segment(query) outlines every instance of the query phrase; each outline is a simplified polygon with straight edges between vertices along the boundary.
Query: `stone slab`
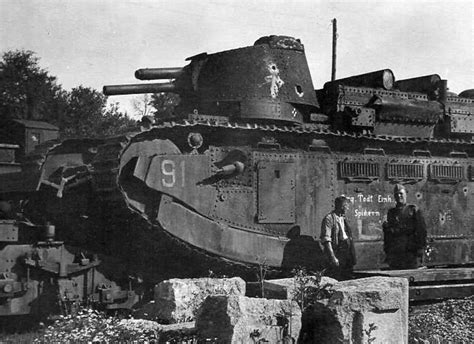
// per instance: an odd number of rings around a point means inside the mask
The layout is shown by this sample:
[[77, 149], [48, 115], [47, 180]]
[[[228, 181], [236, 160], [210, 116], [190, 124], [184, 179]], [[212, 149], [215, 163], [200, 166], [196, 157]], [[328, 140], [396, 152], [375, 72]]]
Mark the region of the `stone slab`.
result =
[[301, 327], [301, 311], [296, 301], [258, 298], [251, 298], [243, 296], [210, 296], [204, 301], [196, 319], [196, 329], [200, 338], [212, 338], [219, 343], [256, 343], [261, 342], [276, 343], [297, 342]]
[[347, 343], [367, 343], [370, 339], [374, 343], [408, 343], [408, 281], [404, 278], [379, 277], [366, 278], [339, 282], [332, 287], [330, 291], [331, 296], [327, 299], [318, 301], [305, 315], [304, 326], [305, 331], [318, 338], [320, 343], [332, 343], [336, 337]]
[[236, 277], [234, 278], [221, 278], [173, 279], [167, 280], [160, 283], [154, 288], [154, 302], [145, 306], [143, 312], [148, 315], [144, 318], [157, 320], [163, 323], [173, 323], [186, 322], [195, 320], [195, 314], [207, 296], [212, 295], [245, 295], [245, 283], [243, 279]]

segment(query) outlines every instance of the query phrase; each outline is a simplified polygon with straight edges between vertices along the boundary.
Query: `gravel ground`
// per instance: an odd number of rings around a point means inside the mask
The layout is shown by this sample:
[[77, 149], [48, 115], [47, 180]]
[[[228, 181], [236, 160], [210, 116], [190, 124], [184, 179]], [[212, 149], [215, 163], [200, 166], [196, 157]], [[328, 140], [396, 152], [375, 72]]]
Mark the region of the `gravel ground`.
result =
[[474, 343], [474, 295], [468, 298], [456, 300], [448, 300], [439, 303], [417, 307], [409, 316], [409, 335], [410, 343], [424, 343], [418, 339], [427, 340], [431, 343], [451, 341], [453, 343]]

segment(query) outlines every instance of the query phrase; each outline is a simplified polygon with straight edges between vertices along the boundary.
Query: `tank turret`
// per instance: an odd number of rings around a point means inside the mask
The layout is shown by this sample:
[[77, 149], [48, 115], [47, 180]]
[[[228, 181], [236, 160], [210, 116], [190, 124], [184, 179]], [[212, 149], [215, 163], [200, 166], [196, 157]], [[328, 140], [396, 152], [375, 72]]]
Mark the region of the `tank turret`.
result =
[[311, 113], [319, 108], [304, 51], [303, 45], [296, 39], [284, 36], [269, 36], [261, 38], [252, 46], [211, 54], [204, 53], [188, 58], [191, 62], [183, 68], [158, 68], [140, 69], [135, 72], [135, 76], [140, 80], [173, 79], [167, 83], [113, 86], [104, 86], [105, 95], [167, 92], [172, 92], [183, 95], [180, 107], [181, 113], [198, 113], [217, 116], [222, 115], [235, 119], [282, 121], [302, 123], [309, 118]]

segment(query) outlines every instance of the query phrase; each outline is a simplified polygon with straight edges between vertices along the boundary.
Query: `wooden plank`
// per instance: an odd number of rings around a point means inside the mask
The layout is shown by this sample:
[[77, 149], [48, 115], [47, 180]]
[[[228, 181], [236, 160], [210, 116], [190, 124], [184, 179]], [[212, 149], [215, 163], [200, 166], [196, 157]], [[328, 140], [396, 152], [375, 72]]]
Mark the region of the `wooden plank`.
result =
[[0, 174], [18, 173], [21, 172], [21, 165], [17, 163], [10, 163], [0, 162]]
[[474, 295], [474, 285], [472, 282], [467, 284], [458, 284], [440, 285], [418, 286], [410, 286], [409, 291], [409, 300], [411, 301], [434, 300], [438, 299], [455, 298], [459, 298], [466, 297]]
[[0, 175], [0, 193], [11, 193], [18, 192], [23, 193], [36, 191], [40, 175], [38, 170], [33, 172], [27, 173], [25, 172], [11, 173]]
[[405, 277], [411, 282], [455, 281], [468, 280], [474, 279], [474, 267], [467, 267], [465, 268], [443, 268], [399, 270], [374, 270], [356, 271], [355, 275], [359, 277], [379, 276], [398, 277]]

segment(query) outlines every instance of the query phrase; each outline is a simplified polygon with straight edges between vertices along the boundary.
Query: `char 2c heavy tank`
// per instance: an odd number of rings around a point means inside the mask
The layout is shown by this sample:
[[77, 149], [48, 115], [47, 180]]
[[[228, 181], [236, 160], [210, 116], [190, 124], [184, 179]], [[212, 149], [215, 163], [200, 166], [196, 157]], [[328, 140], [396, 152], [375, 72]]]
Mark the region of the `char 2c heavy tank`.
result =
[[[232, 265], [251, 266], [261, 263], [280, 271], [301, 265], [315, 270], [325, 267], [319, 240], [322, 217], [332, 209], [335, 197], [343, 193], [352, 200], [352, 208], [347, 220], [352, 223], [358, 261], [356, 269], [384, 269], [385, 263], [382, 226], [388, 210], [395, 205], [392, 193], [395, 183], [405, 184], [409, 200], [424, 212], [428, 230], [428, 246], [423, 260], [428, 267], [450, 266], [467, 267], [473, 263], [474, 195], [474, 98], [472, 90], [456, 95], [447, 91], [447, 82], [435, 74], [406, 80], [396, 80], [392, 71], [387, 69], [329, 82], [320, 90], [314, 90], [303, 46], [299, 40], [284, 35], [259, 38], [253, 46], [210, 54], [203, 53], [189, 58], [189, 64], [181, 68], [154, 68], [136, 70], [136, 78], [144, 80], [166, 80], [159, 83], [104, 86], [105, 95], [171, 92], [181, 95], [174, 118], [164, 119], [148, 128], [125, 136], [100, 140], [71, 140], [50, 148], [44, 155], [38, 171], [38, 182], [32, 198], [41, 199], [39, 207], [33, 207], [36, 214], [47, 215], [68, 234], [66, 239], [118, 256], [126, 257], [128, 268], [157, 272], [180, 260], [186, 267], [173, 271], [176, 276], [208, 267], [195, 257]], [[139, 218], [146, 220], [147, 226], [139, 225]], [[462, 270], [472, 278], [472, 270]]]

